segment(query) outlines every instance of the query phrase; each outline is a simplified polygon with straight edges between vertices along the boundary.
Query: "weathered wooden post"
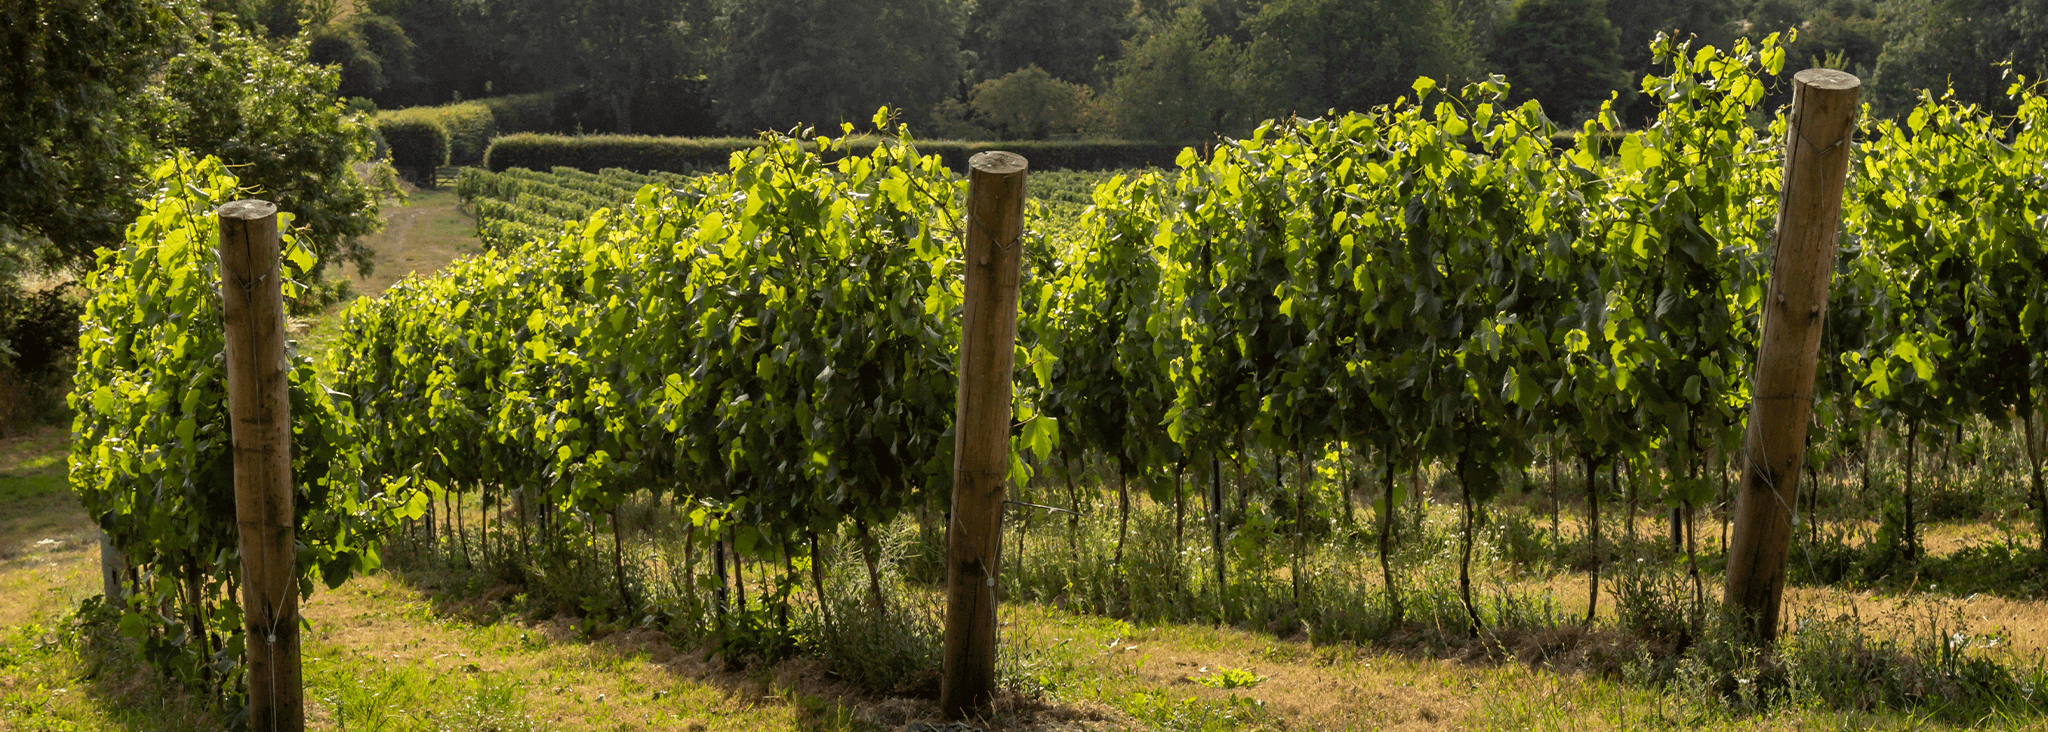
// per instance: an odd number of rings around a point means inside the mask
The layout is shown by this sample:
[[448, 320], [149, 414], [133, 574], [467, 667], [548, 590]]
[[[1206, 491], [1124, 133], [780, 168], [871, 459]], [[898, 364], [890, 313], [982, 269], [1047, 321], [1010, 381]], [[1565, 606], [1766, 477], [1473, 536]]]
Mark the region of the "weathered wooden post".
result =
[[104, 601], [108, 607], [120, 608], [125, 607], [127, 599], [124, 582], [127, 564], [111, 535], [101, 529], [98, 533]]
[[219, 209], [227, 385], [234, 469], [235, 501], [243, 576], [241, 581], [246, 634], [250, 724], [256, 732], [301, 732], [304, 728], [294, 543], [295, 533], [290, 445], [291, 436], [280, 263], [280, 244], [275, 204], [256, 200], [230, 202]]
[[1026, 159], [1008, 152], [983, 152], [972, 157], [964, 256], [965, 291], [956, 416], [955, 483], [947, 542], [947, 592], [941, 708], [948, 717], [957, 719], [988, 710], [995, 689], [996, 587], [1012, 405], [1012, 379], [1021, 269], [1022, 210], [1025, 197]]
[[1741, 482], [1735, 505], [1723, 602], [1742, 613], [1753, 640], [1765, 642], [1776, 638], [1799, 474], [1812, 403], [1819, 346], [1834, 257], [1860, 83], [1854, 75], [1828, 69], [1811, 69], [1795, 74], [1773, 264], [1764, 312]]

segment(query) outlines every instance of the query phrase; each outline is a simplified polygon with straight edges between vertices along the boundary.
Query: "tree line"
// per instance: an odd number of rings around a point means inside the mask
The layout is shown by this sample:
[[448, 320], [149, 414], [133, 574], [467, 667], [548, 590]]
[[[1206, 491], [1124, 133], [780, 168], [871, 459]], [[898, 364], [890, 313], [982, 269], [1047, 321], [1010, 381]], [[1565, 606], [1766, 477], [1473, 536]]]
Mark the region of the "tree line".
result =
[[1624, 123], [1646, 124], [1655, 110], [1636, 82], [1651, 70], [1650, 40], [1662, 31], [1721, 48], [1790, 29], [1791, 71], [1819, 64], [1850, 71], [1870, 82], [1880, 114], [1912, 107], [1922, 90], [1950, 87], [1963, 101], [1997, 106], [2006, 74], [2038, 77], [2048, 69], [2048, 32], [2039, 0], [1685, 0], [1655, 3], [1560, 0], [770, 0], [373, 0], [345, 19], [319, 13], [320, 0], [260, 0], [299, 14], [320, 61], [341, 64], [343, 93], [393, 108], [503, 93], [576, 88], [587, 129], [670, 134], [737, 133], [861, 120], [883, 103], [903, 109], [927, 136], [1006, 139], [1084, 133], [1143, 139], [1196, 139], [1215, 134], [1244, 135], [1264, 119], [1367, 109], [1399, 98], [1417, 76], [1468, 82], [1505, 74], [1520, 100], [1537, 99], [1560, 124], [1577, 124], [1617, 94]]

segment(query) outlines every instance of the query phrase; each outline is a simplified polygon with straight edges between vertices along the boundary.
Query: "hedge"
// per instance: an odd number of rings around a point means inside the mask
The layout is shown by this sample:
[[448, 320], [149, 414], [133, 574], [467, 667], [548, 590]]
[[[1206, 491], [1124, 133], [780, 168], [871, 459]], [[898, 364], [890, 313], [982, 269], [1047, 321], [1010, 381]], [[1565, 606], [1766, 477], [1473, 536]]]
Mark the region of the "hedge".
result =
[[[761, 140], [750, 138], [693, 138], [603, 135], [580, 136], [517, 134], [497, 138], [486, 155], [484, 165], [494, 172], [516, 167], [544, 171], [559, 166], [594, 172], [607, 168], [682, 173], [725, 168], [733, 152], [762, 146]], [[940, 155], [949, 167], [964, 171], [971, 156], [982, 151], [1005, 150], [1024, 156], [1035, 170], [1097, 170], [1142, 167], [1171, 167], [1187, 144], [1126, 141], [1020, 141], [1002, 142], [941, 140], [917, 142], [919, 152]], [[878, 143], [871, 140], [856, 140], [851, 146], [854, 153], [865, 155]]]
[[384, 120], [422, 121], [440, 126], [446, 133], [449, 147], [448, 164], [471, 167], [480, 163], [492, 139], [497, 136], [502, 128], [496, 121], [493, 109], [480, 100], [432, 107], [413, 107], [379, 113], [377, 119]]
[[400, 172], [412, 175], [424, 185], [432, 186], [437, 169], [448, 162], [450, 155], [450, 138], [445, 128], [434, 121], [420, 116], [391, 116], [379, 115], [373, 123], [390, 148], [392, 164]]
[[[562, 92], [540, 92], [535, 93], [484, 98], [475, 101], [488, 107], [500, 133], [505, 134], [521, 132], [558, 132], [567, 130], [572, 126], [565, 123], [565, 107], [580, 103], [573, 95]], [[479, 148], [477, 161], [481, 162], [484, 150]]]

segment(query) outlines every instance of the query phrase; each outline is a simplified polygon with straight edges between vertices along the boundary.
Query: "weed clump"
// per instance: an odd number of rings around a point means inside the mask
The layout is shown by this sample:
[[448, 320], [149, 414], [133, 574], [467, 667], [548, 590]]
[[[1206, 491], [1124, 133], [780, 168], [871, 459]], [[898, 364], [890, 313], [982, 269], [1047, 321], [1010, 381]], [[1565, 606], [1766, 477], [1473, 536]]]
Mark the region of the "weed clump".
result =
[[939, 697], [943, 644], [942, 611], [935, 598], [893, 592], [878, 605], [861, 598], [858, 593], [845, 593], [830, 599], [830, 621], [820, 618], [813, 630], [807, 651], [828, 663], [832, 674], [852, 686], [876, 695], [932, 699]]

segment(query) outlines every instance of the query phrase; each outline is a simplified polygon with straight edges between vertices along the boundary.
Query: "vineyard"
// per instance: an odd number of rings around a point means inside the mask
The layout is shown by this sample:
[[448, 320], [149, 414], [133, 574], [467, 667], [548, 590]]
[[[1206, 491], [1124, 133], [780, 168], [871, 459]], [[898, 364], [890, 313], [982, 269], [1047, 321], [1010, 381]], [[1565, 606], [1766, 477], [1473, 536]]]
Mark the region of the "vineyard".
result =
[[[1555, 126], [1535, 104], [1512, 105], [1500, 78], [1454, 90], [1418, 79], [1413, 97], [1367, 113], [1269, 122], [1248, 138], [1183, 152], [1177, 170], [1030, 174], [1017, 347], [1000, 598], [1131, 621], [1222, 624], [1328, 643], [1385, 644], [1448, 657], [1509, 659], [1678, 688], [1742, 715], [1790, 703], [1853, 711], [1900, 710], [1953, 723], [2039, 724], [2048, 665], [1995, 629], [1938, 626], [1902, 642], [1841, 622], [1801, 622], [1768, 653], [1732, 641], [1714, 601], [1756, 362], [1787, 121], [1758, 106], [1785, 56], [1774, 40], [1724, 51], [1659, 41], [1670, 74], [1643, 81], [1662, 109], [1653, 126], [1625, 131], [1603, 113], [1560, 149]], [[845, 138], [774, 139], [717, 174], [464, 170], [458, 184], [488, 250], [349, 307], [319, 364], [302, 358], [291, 371], [302, 596], [397, 561], [458, 571], [476, 588], [518, 586], [522, 607], [699, 641], [731, 664], [815, 654], [876, 694], [936, 692], [936, 623], [924, 600], [940, 580], [953, 457], [966, 183], [883, 114], [874, 123], [895, 136], [868, 155], [847, 154]], [[2048, 508], [2037, 406], [2048, 393], [2048, 107], [2031, 81], [2014, 80], [2011, 119], [1932, 96], [1901, 121], [1859, 118], [1796, 520], [1793, 585], [1912, 590], [1939, 571], [1944, 591], [2048, 598]], [[167, 674], [231, 696], [243, 650], [232, 502], [215, 492], [229, 466], [209, 211], [230, 198], [234, 180], [217, 162], [177, 160], [157, 170], [158, 192], [123, 249], [101, 254], [80, 357], [70, 481], [132, 569], [119, 627]], [[2003, 541], [1943, 558], [1928, 550], [1928, 523], [1960, 519], [2002, 526]], [[1056, 688], [1058, 675], [1012, 655], [1002, 670], [1011, 689]]]

